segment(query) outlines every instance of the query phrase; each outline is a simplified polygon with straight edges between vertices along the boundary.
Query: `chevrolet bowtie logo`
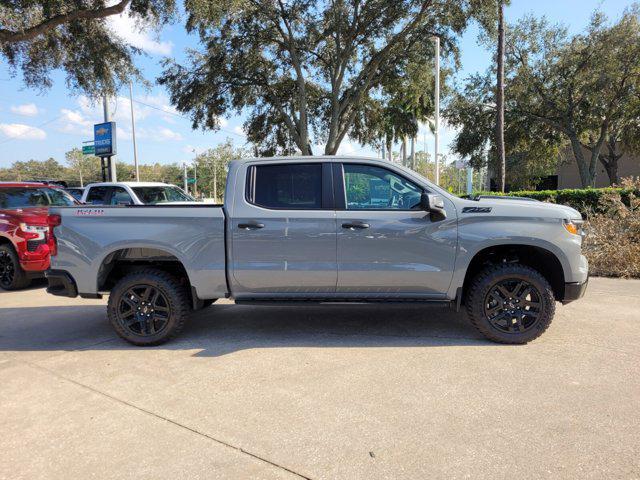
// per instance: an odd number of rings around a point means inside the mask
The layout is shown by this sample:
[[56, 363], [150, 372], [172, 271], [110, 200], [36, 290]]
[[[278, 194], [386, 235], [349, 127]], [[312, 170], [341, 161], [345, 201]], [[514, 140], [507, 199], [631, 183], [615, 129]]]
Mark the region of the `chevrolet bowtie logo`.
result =
[[105, 133], [108, 133], [108, 129], [102, 127], [95, 131], [95, 133], [100, 136], [107, 134]]

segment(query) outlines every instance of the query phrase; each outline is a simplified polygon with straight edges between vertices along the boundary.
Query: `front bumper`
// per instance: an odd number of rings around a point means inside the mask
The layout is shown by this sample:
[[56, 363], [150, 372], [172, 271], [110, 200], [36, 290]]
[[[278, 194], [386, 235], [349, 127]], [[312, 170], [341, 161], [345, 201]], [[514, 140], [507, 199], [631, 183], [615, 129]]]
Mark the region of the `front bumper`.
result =
[[565, 283], [565, 290], [564, 297], [562, 301], [563, 305], [579, 299], [583, 297], [587, 287], [588, 283], [588, 278], [583, 282], [579, 282]]
[[48, 281], [47, 293], [49, 293], [58, 296], [75, 297], [78, 295], [76, 283], [72, 276], [67, 272], [63, 270], [50, 270], [45, 271], [45, 276]]

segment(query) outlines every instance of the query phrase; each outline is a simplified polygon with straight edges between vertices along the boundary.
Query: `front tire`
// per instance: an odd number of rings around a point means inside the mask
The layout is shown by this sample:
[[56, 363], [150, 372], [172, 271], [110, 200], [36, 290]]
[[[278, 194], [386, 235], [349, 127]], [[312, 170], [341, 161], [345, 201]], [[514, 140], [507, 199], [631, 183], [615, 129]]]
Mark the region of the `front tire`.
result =
[[545, 277], [533, 268], [517, 263], [501, 263], [489, 267], [477, 274], [471, 283], [466, 302], [467, 312], [472, 324], [488, 339], [498, 343], [515, 344], [524, 344], [540, 336], [549, 326], [555, 314], [555, 298], [551, 286]]
[[138, 346], [150, 346], [162, 344], [172, 339], [182, 330], [190, 309], [188, 296], [185, 288], [180, 284], [176, 278], [164, 271], [153, 269], [144, 269], [125, 276], [114, 286], [109, 297], [108, 306], [108, 317], [111, 324], [120, 337], [128, 342]]
[[0, 248], [0, 288], [7, 290], [16, 290], [24, 288], [30, 285], [31, 281], [20, 265], [19, 259], [17, 253], [11, 245], [2, 245]]

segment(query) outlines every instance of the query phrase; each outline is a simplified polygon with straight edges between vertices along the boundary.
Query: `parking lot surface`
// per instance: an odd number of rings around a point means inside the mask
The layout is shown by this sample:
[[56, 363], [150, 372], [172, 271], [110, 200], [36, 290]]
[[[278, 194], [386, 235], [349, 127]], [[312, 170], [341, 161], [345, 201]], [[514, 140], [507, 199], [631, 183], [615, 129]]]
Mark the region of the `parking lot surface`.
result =
[[117, 338], [106, 321], [104, 301], [59, 298], [47, 295], [42, 288], [0, 294], [0, 479], [85, 478], [324, 478], [329, 479], [432, 478], [639, 478], [640, 469], [640, 281], [593, 278], [583, 300], [559, 308], [552, 326], [541, 338], [526, 346], [496, 345], [481, 338], [465, 320], [446, 308], [415, 306], [248, 307], [222, 302], [195, 314], [179, 338], [165, 346], [136, 349]]

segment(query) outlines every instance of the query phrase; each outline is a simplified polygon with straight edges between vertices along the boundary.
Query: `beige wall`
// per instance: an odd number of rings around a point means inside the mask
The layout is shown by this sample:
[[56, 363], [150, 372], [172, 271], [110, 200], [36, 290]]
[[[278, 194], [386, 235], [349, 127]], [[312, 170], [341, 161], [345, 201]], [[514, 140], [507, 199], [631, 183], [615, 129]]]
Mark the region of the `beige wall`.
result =
[[[571, 149], [568, 149], [561, 157], [558, 168], [558, 189], [582, 188], [578, 167]], [[619, 161], [618, 172], [619, 178], [634, 176], [635, 177], [640, 177], [640, 156], [632, 157], [626, 153]], [[604, 167], [599, 160], [596, 169], [597, 173], [596, 178], [596, 187], [605, 187], [610, 186], [609, 178]], [[584, 153], [586, 158], [589, 158], [589, 153], [585, 148]]]

